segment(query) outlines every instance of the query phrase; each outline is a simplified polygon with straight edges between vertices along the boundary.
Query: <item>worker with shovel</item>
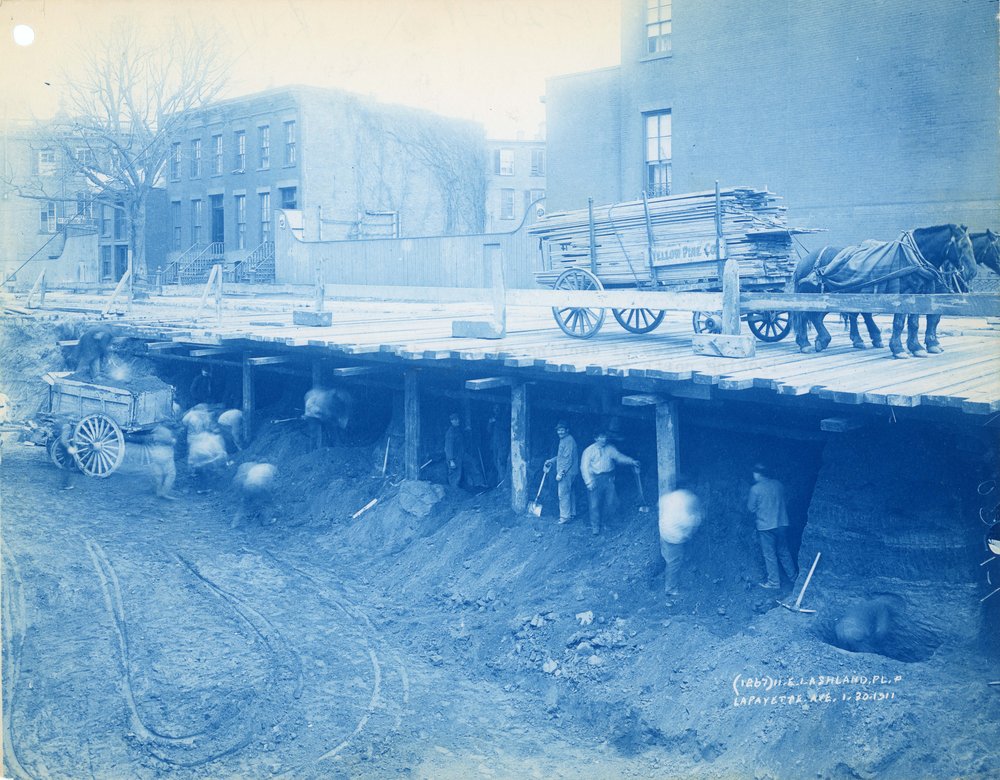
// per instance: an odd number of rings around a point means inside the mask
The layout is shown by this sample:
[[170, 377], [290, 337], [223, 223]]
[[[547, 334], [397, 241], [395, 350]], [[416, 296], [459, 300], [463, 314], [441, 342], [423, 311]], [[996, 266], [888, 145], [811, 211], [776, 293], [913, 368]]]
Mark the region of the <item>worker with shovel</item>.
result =
[[587, 447], [583, 453], [580, 466], [581, 474], [589, 493], [589, 502], [591, 533], [598, 536], [601, 532], [602, 518], [610, 515], [616, 503], [616, 496], [614, 484], [614, 469], [616, 465], [627, 465], [635, 469], [639, 468], [638, 461], [619, 452], [615, 446], [608, 443], [608, 431], [601, 430], [596, 434], [594, 443]]
[[576, 496], [574, 491], [576, 478], [580, 472], [580, 464], [578, 447], [574, 438], [569, 432], [568, 424], [560, 420], [555, 428], [559, 441], [556, 456], [545, 461], [544, 468], [547, 472], [554, 466], [556, 470], [557, 489], [559, 501], [559, 524], [565, 524], [576, 518]]

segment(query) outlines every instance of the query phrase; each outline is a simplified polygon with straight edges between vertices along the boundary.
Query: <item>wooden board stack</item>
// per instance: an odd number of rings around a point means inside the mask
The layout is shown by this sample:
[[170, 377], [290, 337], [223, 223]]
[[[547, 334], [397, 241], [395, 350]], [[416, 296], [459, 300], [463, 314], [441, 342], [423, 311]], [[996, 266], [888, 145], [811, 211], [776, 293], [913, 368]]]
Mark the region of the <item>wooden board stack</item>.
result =
[[[694, 193], [648, 199], [654, 242], [651, 254], [642, 200], [594, 207], [595, 244], [598, 276], [606, 287], [649, 286], [652, 282], [672, 290], [698, 290], [719, 288], [719, 264], [715, 261], [666, 261], [660, 249], [680, 243], [704, 242], [713, 248], [716, 236], [716, 204], [714, 191]], [[768, 191], [739, 187], [720, 191], [722, 233], [729, 255], [737, 259], [743, 288], [780, 287], [790, 276], [797, 261], [791, 234], [813, 231], [788, 227], [785, 222], [785, 207], [778, 203], [778, 197]], [[535, 274], [538, 284], [551, 287], [560, 273], [571, 267], [590, 269], [589, 215], [587, 209], [548, 214], [528, 230], [540, 238], [544, 270]]]

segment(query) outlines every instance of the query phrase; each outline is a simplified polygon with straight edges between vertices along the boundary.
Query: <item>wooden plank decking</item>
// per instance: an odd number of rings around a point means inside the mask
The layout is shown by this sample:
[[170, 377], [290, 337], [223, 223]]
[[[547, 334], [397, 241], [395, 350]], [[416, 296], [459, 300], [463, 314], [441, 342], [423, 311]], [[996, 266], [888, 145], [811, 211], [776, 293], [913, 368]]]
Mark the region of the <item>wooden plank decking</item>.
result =
[[[488, 304], [331, 301], [326, 307], [334, 313], [331, 327], [293, 326], [291, 309], [303, 306], [302, 299], [256, 297], [252, 299], [226, 299], [222, 326], [216, 326], [214, 312], [195, 315], [195, 301], [181, 298], [134, 306], [132, 314], [120, 321], [131, 333], [160, 342], [170, 339], [190, 345], [222, 345], [236, 341], [260, 343], [262, 354], [270, 348], [319, 347], [360, 359], [396, 359], [404, 363], [449, 361], [502, 363], [507, 369], [531, 369], [554, 373], [653, 379], [713, 386], [725, 391], [762, 390], [789, 396], [813, 396], [840, 404], [952, 407], [971, 414], [1000, 413], [1000, 332], [981, 318], [945, 318], [940, 326], [945, 353], [922, 359], [892, 360], [887, 349], [855, 351], [834, 316], [827, 319], [834, 337], [833, 345], [822, 354], [800, 354], [791, 335], [779, 344], [758, 343], [755, 359], [729, 359], [693, 354], [690, 315], [670, 312], [658, 330], [643, 336], [626, 333], [608, 313], [603, 330], [590, 340], [575, 340], [562, 334], [546, 308], [509, 306], [507, 336], [499, 340], [452, 338], [452, 320], [489, 316]], [[58, 293], [50, 296], [51, 305], [60, 306]], [[879, 317], [885, 331], [889, 318]]]

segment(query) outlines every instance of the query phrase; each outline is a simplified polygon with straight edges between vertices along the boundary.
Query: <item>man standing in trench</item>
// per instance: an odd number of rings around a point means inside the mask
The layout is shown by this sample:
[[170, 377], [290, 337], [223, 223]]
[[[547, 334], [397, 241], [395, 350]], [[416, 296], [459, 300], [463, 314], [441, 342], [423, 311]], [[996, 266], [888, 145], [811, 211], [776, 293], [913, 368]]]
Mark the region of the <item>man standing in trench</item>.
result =
[[596, 536], [601, 533], [602, 519], [610, 515], [616, 502], [614, 482], [614, 469], [616, 464], [627, 465], [635, 469], [639, 467], [638, 461], [619, 452], [615, 446], [608, 443], [608, 434], [606, 430], [601, 430], [596, 434], [594, 443], [587, 447], [583, 453], [580, 466], [582, 476], [589, 493], [589, 502], [591, 533]]
[[754, 483], [750, 489], [747, 506], [749, 511], [754, 514], [767, 576], [767, 580], [759, 585], [766, 589], [778, 589], [780, 585], [779, 565], [792, 584], [796, 580], [798, 571], [787, 544], [787, 528], [789, 524], [787, 513], [784, 488], [781, 482], [768, 476], [767, 467], [759, 463], [753, 467]]
[[547, 472], [555, 465], [556, 471], [557, 490], [559, 499], [559, 524], [568, 523], [576, 517], [576, 498], [574, 490], [576, 477], [580, 474], [580, 464], [577, 444], [574, 438], [569, 432], [568, 425], [561, 421], [556, 424], [556, 432], [559, 438], [559, 442], [556, 456], [547, 460], [544, 467]]

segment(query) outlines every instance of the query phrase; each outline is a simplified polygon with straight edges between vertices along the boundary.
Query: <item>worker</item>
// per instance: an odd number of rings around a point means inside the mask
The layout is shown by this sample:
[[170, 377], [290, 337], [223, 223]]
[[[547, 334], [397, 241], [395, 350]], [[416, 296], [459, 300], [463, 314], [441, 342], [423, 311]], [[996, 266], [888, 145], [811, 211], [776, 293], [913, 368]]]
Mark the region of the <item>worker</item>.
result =
[[555, 476], [559, 501], [559, 524], [565, 524], [575, 519], [577, 511], [575, 489], [575, 481], [580, 472], [580, 463], [578, 447], [574, 437], [570, 434], [568, 425], [563, 421], [559, 421], [555, 428], [559, 441], [556, 455], [546, 461], [544, 466], [546, 473], [554, 467], [556, 471]]
[[668, 599], [679, 596], [679, 578], [684, 556], [685, 545], [702, 521], [702, 515], [700, 503], [697, 497], [689, 488], [686, 480], [679, 478], [675, 488], [661, 497], [659, 503], [659, 518], [658, 522], [661, 554], [665, 562], [664, 592]]
[[270, 524], [276, 521], [273, 499], [277, 481], [277, 469], [273, 464], [267, 463], [245, 462], [238, 469], [233, 482], [240, 495], [239, 505], [229, 528], [235, 528], [244, 522], [251, 523]]
[[209, 431], [202, 431], [188, 435], [188, 468], [194, 479], [198, 494], [208, 493], [210, 486], [214, 483], [217, 476], [227, 463], [227, 454], [224, 441], [220, 434]]
[[59, 431], [57, 440], [54, 446], [60, 448], [63, 452], [63, 461], [61, 485], [61, 490], [71, 490], [75, 488], [74, 476], [80, 469], [75, 457], [77, 450], [74, 441], [74, 425], [67, 421], [61, 421], [59, 425]]
[[630, 466], [636, 470], [640, 467], [638, 461], [619, 452], [615, 446], [608, 443], [608, 432], [602, 429], [596, 434], [594, 443], [584, 450], [580, 465], [581, 474], [589, 493], [589, 504], [591, 533], [598, 536], [601, 532], [602, 520], [608, 518], [613, 511], [616, 503], [616, 496], [614, 484], [614, 469], [616, 464]]
[[752, 472], [754, 482], [749, 492], [747, 507], [754, 516], [765, 566], [767, 579], [759, 585], [766, 589], [780, 589], [780, 578], [779, 565], [789, 580], [794, 583], [798, 573], [797, 567], [791, 556], [787, 542], [787, 528], [789, 524], [786, 507], [784, 487], [780, 481], [769, 476], [768, 468], [763, 463], [754, 464]]
[[444, 446], [449, 485], [456, 488], [461, 481], [466, 458], [464, 433], [461, 427], [461, 417], [456, 411], [449, 415], [449, 426], [445, 433]]
[[494, 472], [494, 484], [499, 485], [504, 481], [507, 475], [510, 452], [509, 421], [501, 415], [501, 409], [499, 405], [494, 405], [487, 423], [487, 429], [492, 468]]
[[212, 397], [212, 387], [211, 378], [209, 372], [206, 368], [202, 368], [192, 381], [189, 389], [190, 401], [191, 405], [205, 404], [210, 402]]
[[87, 330], [80, 338], [77, 346], [76, 357], [76, 372], [89, 376], [89, 380], [96, 380], [101, 376], [106, 365], [113, 337], [111, 329], [105, 326], [99, 326]]
[[176, 479], [175, 449], [176, 439], [170, 429], [163, 425], [157, 425], [150, 434], [148, 451], [150, 463], [150, 470], [154, 483], [155, 496], [168, 500], [177, 500], [172, 492]]
[[237, 409], [227, 409], [219, 414], [216, 423], [225, 440], [228, 452], [238, 451], [242, 450], [244, 445], [243, 440], [243, 416], [241, 410]]

